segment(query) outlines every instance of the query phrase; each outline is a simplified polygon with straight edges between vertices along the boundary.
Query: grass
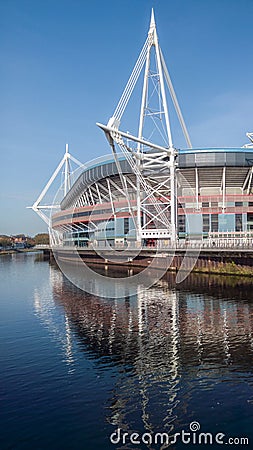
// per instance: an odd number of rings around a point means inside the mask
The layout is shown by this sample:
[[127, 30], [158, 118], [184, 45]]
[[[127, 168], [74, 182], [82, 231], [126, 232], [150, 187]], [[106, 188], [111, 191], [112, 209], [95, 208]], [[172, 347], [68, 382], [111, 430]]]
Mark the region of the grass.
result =
[[234, 262], [228, 262], [226, 263], [217, 263], [216, 267], [214, 267], [194, 268], [193, 272], [210, 273], [221, 274], [226, 275], [253, 276], [253, 267], [248, 266], [244, 266], [237, 264]]

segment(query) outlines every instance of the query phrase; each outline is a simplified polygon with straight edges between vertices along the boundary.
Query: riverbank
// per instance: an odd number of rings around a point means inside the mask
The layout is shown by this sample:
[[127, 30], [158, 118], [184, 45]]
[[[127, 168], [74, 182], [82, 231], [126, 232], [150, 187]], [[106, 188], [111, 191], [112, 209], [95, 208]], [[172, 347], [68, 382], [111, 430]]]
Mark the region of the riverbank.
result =
[[[100, 266], [105, 266], [140, 268], [144, 268], [149, 266], [151, 259], [156, 258], [156, 268], [164, 270], [165, 262], [168, 267], [168, 272], [176, 272], [183, 269], [182, 262], [186, 271], [191, 266], [191, 272], [198, 273], [220, 275], [253, 277], [253, 260], [252, 255], [241, 251], [236, 254], [231, 255], [224, 252], [216, 255], [202, 251], [197, 258], [194, 254], [188, 255], [177, 251], [173, 257], [173, 261], [171, 261], [172, 254], [161, 257], [157, 257], [150, 252], [145, 251], [141, 251], [137, 258], [128, 258], [128, 261], [125, 261], [125, 257], [121, 259], [121, 252], [113, 252], [114, 255], [108, 253], [104, 259], [94, 251], [89, 250], [73, 252], [64, 250], [57, 253], [57, 258], [70, 262], [74, 262], [78, 261], [80, 256], [82, 261], [88, 265], [93, 264]], [[44, 253], [47, 258], [49, 255], [54, 258], [52, 251], [48, 249], [46, 250], [30, 248], [28, 249], [18, 249], [4, 250], [0, 252], [0, 256], [21, 253], [33, 253], [37, 252]], [[193, 267], [193, 259], [196, 260]], [[111, 262], [111, 255], [113, 259]], [[117, 261], [114, 260], [116, 256]]]
[[253, 268], [249, 266], [244, 266], [234, 263], [236, 262], [221, 263], [223, 262], [219, 263], [215, 266], [199, 268], [194, 268], [192, 272], [199, 273], [207, 274], [228, 275], [249, 277], [253, 277]]
[[137, 255], [131, 250], [118, 251], [113, 249], [105, 249], [98, 254], [95, 250], [87, 249], [80, 249], [75, 250], [68, 248], [58, 250], [53, 252], [57, 260], [67, 263], [77, 263], [82, 261], [89, 266], [94, 264], [100, 266], [104, 266], [134, 268], [148, 268], [153, 260], [152, 266], [158, 269], [175, 272], [182, 270], [198, 273], [209, 274], [227, 275], [253, 277], [253, 254], [252, 250], [243, 251], [241, 248], [239, 251], [223, 249], [219, 250], [209, 249], [196, 249], [186, 250], [178, 249], [165, 252], [156, 251], [149, 249], [141, 250]]
[[17, 250], [13, 249], [9, 250], [1, 250], [0, 252], [0, 256], [3, 255], [7, 255], [21, 253], [34, 253], [41, 252], [41, 250], [36, 250], [38, 249], [29, 248], [31, 249], [21, 249]]

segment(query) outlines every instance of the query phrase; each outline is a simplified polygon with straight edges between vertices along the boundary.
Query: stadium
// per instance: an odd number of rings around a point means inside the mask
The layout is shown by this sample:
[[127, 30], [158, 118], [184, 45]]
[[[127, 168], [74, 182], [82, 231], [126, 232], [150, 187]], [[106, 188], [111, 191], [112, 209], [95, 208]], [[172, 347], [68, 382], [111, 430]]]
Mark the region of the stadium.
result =
[[[176, 175], [177, 181], [177, 234], [179, 243], [188, 239], [197, 240], [220, 239], [235, 243], [250, 238], [253, 233], [253, 197], [252, 193], [253, 153], [253, 148], [212, 148], [208, 149], [194, 149], [178, 150]], [[103, 246], [108, 242], [112, 246], [126, 246], [136, 241], [136, 232], [128, 201], [131, 202], [131, 210], [137, 215], [137, 205], [135, 186], [135, 177], [127, 160], [121, 156], [120, 161], [121, 170], [127, 183], [129, 197], [127, 202], [116, 164], [110, 154], [84, 170], [65, 197], [61, 203], [61, 210], [52, 217], [52, 228], [62, 233], [64, 245], [86, 247], [90, 245]], [[165, 246], [167, 240], [154, 229], [154, 225], [151, 220], [148, 228], [149, 232], [146, 238], [146, 245], [155, 246], [160, 239]]]
[[[162, 52], [158, 42], [153, 10], [148, 35], [134, 68], [117, 106], [107, 125], [97, 124], [104, 132], [111, 148], [111, 154], [101, 157], [82, 166], [81, 173], [74, 182], [70, 167], [70, 159], [80, 163], [69, 154], [67, 145], [65, 156], [46, 187], [32, 207], [49, 224], [52, 246], [87, 248], [111, 247], [122, 248], [133, 248], [152, 247], [165, 248], [189, 245], [222, 246], [251, 245], [253, 236], [253, 199], [252, 186], [253, 164], [253, 133], [247, 133], [250, 143], [240, 148], [193, 148]], [[138, 132], [134, 135], [120, 130], [124, 121], [125, 111], [143, 68], [144, 74], [138, 123]], [[41, 201], [48, 187], [64, 165], [63, 197], [54, 208], [49, 221], [42, 212]], [[171, 104], [187, 144], [185, 148], [179, 149], [174, 145], [172, 135]], [[168, 102], [166, 88], [170, 96], [171, 106]]]

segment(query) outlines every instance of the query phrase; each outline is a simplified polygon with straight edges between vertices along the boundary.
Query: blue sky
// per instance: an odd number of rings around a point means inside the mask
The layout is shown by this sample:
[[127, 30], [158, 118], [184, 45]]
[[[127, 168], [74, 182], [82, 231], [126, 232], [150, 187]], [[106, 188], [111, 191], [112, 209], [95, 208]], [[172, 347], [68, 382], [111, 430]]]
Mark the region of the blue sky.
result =
[[[46, 230], [44, 223], [30, 210], [24, 208], [32, 204], [62, 157], [67, 141], [72, 155], [84, 162], [110, 151], [102, 132], [96, 126], [96, 121], [106, 123], [112, 114], [145, 40], [149, 25], [151, 8], [154, 7], [159, 39], [192, 141], [193, 146], [240, 146], [247, 142], [245, 132], [253, 130], [252, 110], [253, 98], [253, 39], [251, 21], [253, 14], [253, 0], [91, 0], [1, 0], [0, 5], [0, 89], [1, 93], [0, 112], [0, 148], [1, 154], [0, 201], [1, 207], [0, 234], [28, 233], [32, 235]], [[179, 139], [174, 146], [179, 147], [184, 144]]]

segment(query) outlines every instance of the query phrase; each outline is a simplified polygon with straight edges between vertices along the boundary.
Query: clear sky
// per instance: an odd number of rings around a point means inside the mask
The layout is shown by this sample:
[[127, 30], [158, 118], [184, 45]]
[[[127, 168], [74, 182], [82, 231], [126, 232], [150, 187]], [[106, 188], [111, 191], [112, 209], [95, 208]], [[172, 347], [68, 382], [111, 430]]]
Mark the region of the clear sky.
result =
[[[30, 210], [24, 208], [32, 204], [62, 157], [66, 141], [73, 155], [83, 162], [110, 152], [102, 131], [95, 126], [96, 121], [106, 123], [112, 114], [145, 40], [149, 25], [151, 8], [154, 7], [160, 45], [163, 51], [194, 147], [223, 146], [240, 146], [247, 142], [245, 132], [253, 130], [252, 106], [253, 102], [253, 36], [252, 32], [253, 0], [53, 0], [0, 0], [0, 149], [1, 153], [0, 198], [1, 211], [0, 234], [26, 233], [33, 235], [47, 230], [45, 224]], [[174, 144], [178, 147], [183, 145], [180, 140]]]

